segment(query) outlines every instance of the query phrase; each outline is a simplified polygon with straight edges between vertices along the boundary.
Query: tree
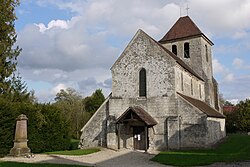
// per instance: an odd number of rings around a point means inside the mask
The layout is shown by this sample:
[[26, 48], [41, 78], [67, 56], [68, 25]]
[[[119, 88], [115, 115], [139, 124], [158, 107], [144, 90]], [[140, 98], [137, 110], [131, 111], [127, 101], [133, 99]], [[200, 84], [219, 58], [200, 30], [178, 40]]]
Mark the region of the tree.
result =
[[236, 106], [234, 111], [230, 113], [226, 113], [226, 127], [228, 132], [238, 132], [236, 131], [245, 132], [249, 132], [250, 130], [250, 100], [248, 99], [244, 100], [246, 101], [240, 101]]
[[85, 108], [86, 111], [91, 113], [92, 114], [98, 109], [103, 102], [104, 102], [105, 98], [103, 94], [101, 89], [97, 89], [90, 97], [86, 97], [84, 100]]
[[34, 153], [53, 151], [61, 150], [65, 150], [70, 148], [70, 138], [69, 134], [70, 130], [68, 125], [63, 116], [62, 118], [61, 110], [57, 107], [50, 104], [44, 104], [17, 102], [12, 102], [5, 98], [1, 97], [0, 98], [0, 157], [8, 154], [10, 150], [13, 146], [13, 142], [15, 131], [15, 125], [17, 116], [21, 114], [25, 114], [28, 118], [28, 145]]
[[224, 106], [234, 106], [234, 104], [229, 101], [225, 101]]
[[0, 94], [4, 94], [8, 93], [11, 89], [11, 75], [16, 71], [17, 59], [18, 55], [20, 54], [21, 50], [18, 46], [14, 46], [15, 43], [17, 38], [14, 25], [15, 25], [15, 21], [17, 18], [14, 12], [16, 7], [19, 5], [19, 0], [1, 0], [0, 7]]
[[2, 95], [11, 101], [12, 102], [32, 102], [32, 103], [36, 102], [36, 99], [34, 95], [34, 90], [29, 92], [27, 89], [27, 86], [25, 82], [23, 82], [21, 77], [19, 73], [17, 76], [14, 74], [13, 74], [11, 82], [11, 88], [9, 93]]
[[79, 137], [80, 129], [82, 128], [83, 124], [84, 117], [85, 117], [83, 105], [83, 98], [77, 91], [72, 88], [67, 88], [66, 90], [62, 89], [61, 88], [60, 92], [56, 94], [55, 101], [56, 101], [55, 105], [59, 107], [62, 111], [62, 116], [65, 117], [65, 118], [69, 125], [70, 126], [71, 134], [72, 137], [78, 139]]
[[244, 100], [246, 101], [239, 101], [241, 102], [236, 105], [236, 109], [237, 115], [236, 113], [237, 118], [238, 119], [236, 119], [238, 123], [237, 126], [238, 130], [244, 132], [250, 132], [250, 100], [248, 99]]

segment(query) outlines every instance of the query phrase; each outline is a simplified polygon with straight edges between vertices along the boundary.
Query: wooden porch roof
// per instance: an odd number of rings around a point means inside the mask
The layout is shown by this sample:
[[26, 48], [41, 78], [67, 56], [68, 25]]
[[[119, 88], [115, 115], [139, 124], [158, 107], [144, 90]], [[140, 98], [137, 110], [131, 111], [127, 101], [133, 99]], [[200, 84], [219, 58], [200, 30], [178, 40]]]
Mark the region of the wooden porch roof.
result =
[[[117, 119], [116, 123], [120, 123], [128, 121], [133, 121], [134, 119], [134, 121], [138, 120], [139, 121], [141, 120], [142, 121], [148, 126], [153, 126], [157, 124], [157, 123], [154, 118], [151, 117], [145, 110], [140, 107], [136, 106], [132, 106], [134, 107], [130, 107]], [[138, 117], [136, 118], [132, 118], [134, 117], [130, 118], [129, 117], [128, 118], [129, 114], [134, 114]], [[139, 120], [138, 119], [139, 117]]]

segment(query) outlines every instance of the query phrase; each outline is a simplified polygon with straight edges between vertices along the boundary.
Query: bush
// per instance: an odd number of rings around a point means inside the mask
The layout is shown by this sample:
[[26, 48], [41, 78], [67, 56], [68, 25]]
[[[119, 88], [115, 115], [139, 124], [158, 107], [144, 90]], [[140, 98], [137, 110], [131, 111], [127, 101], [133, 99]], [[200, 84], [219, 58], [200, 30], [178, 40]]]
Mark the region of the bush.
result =
[[235, 111], [233, 111], [229, 113], [224, 113], [226, 117], [226, 125], [225, 123], [226, 128], [226, 132], [231, 133], [236, 133], [238, 131], [236, 118], [237, 116], [237, 112]]
[[1, 157], [9, 153], [10, 150], [13, 146], [13, 142], [14, 136], [13, 136], [15, 128], [15, 120], [17, 116], [18, 115], [14, 112], [16, 111], [11, 111], [11, 108], [13, 107], [9, 102], [4, 99], [0, 98], [0, 157]]
[[246, 101], [240, 101], [240, 103], [235, 107], [237, 107], [236, 112], [237, 112], [236, 115], [237, 124], [236, 125], [238, 130], [244, 132], [249, 132], [250, 130], [250, 100], [248, 99], [244, 100]]
[[15, 126], [17, 116], [21, 114], [25, 114], [28, 118], [28, 145], [33, 153], [47, 152], [50, 151], [64, 150], [69, 149], [70, 145], [69, 128], [65, 121], [61, 116], [60, 110], [56, 107], [49, 104], [37, 104], [17, 102], [10, 102], [6, 99], [0, 98], [0, 155], [2, 156], [8, 154], [13, 145]]
[[55, 107], [48, 104], [37, 104], [36, 106], [37, 110], [32, 114], [30, 115], [29, 122], [29, 129], [28, 127], [29, 135], [29, 145], [33, 153], [35, 153], [52, 151], [69, 149], [70, 143], [69, 132], [69, 128], [62, 117], [61, 116], [60, 111]]
[[233, 133], [236, 132], [250, 132], [250, 100], [248, 99], [244, 100], [246, 101], [240, 101], [240, 103], [236, 105], [236, 109], [232, 112], [230, 113], [226, 113], [226, 128], [227, 132]]

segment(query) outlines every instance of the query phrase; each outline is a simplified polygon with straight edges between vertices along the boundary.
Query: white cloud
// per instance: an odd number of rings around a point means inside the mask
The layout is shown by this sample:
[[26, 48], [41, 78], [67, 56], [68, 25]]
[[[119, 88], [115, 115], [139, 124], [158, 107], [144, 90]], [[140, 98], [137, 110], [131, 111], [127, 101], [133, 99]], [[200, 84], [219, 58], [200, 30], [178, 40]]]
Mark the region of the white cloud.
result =
[[35, 24], [35, 25], [39, 27], [39, 31], [43, 33], [46, 31], [51, 29], [54, 28], [68, 29], [69, 28], [68, 21], [62, 20], [53, 20], [49, 22], [47, 28], [43, 23]]
[[233, 61], [233, 66], [235, 66], [237, 68], [241, 68], [243, 64], [243, 60], [239, 58], [235, 58]]
[[232, 65], [237, 69], [250, 69], [250, 65], [247, 65], [246, 62], [241, 59], [237, 57], [233, 60], [233, 61]]
[[59, 92], [61, 92], [59, 91], [63, 89], [66, 90], [68, 88], [65, 84], [61, 83], [57, 85], [53, 88], [52, 89], [52, 93], [55, 94]]
[[230, 82], [234, 81], [235, 78], [233, 73], [231, 71], [218, 61], [218, 59], [214, 59], [212, 60], [213, 66], [213, 70], [215, 75], [220, 75], [222, 77], [221, 82]]
[[223, 94], [224, 98], [228, 100], [235, 100], [233, 99], [241, 100], [245, 100], [245, 99], [250, 97], [250, 79], [250, 75], [238, 75], [240, 76], [235, 76], [234, 80], [230, 82], [221, 82], [220, 85], [220, 89]]
[[245, 38], [250, 35], [245, 31], [243, 30], [239, 30], [241, 31], [237, 31], [233, 34], [233, 38], [238, 39], [239, 39]]
[[[102, 33], [89, 34], [85, 32], [86, 30], [82, 22], [74, 18], [73, 18], [68, 22], [67, 26], [60, 23], [66, 23], [66, 21], [54, 22], [48, 25], [45, 29], [40, 25], [39, 29], [36, 25], [29, 25], [24, 28], [18, 35], [18, 43], [23, 49], [22, 54], [19, 59], [19, 63], [20, 67], [24, 68], [39, 69], [59, 69], [65, 71], [73, 71], [79, 69], [85, 69], [95, 67], [109, 68], [112, 64], [118, 55], [119, 49], [108, 45], [105, 40], [108, 34]], [[57, 27], [61, 26], [59, 29], [54, 29], [55, 25]], [[66, 27], [68, 29], [63, 29]]]
[[238, 99], [230, 99], [226, 100], [228, 101], [235, 105], [238, 104], [240, 100]]
[[[99, 88], [103, 88], [106, 92], [110, 91], [110, 84], [107, 84], [111, 76], [109, 69], [136, 31], [140, 28], [157, 40], [163, 36], [180, 16], [180, 6], [184, 15], [187, 0], [178, 1], [170, 0], [166, 1], [156, 0], [157, 1], [147, 0], [122, 1], [114, 0], [95, 0], [91, 1], [73, 0], [69, 1], [63, 0], [38, 0], [37, 2], [40, 6], [47, 7], [53, 6], [66, 12], [71, 12], [72, 18], [68, 20], [54, 18], [47, 24], [40, 22], [32, 25], [28, 25], [18, 33], [18, 44], [24, 49], [19, 59], [19, 67], [22, 72], [24, 79], [47, 82], [55, 86], [62, 84], [76, 88], [81, 91], [87, 96], [91, 89]], [[220, 0], [222, 1], [192, 0], [188, 0], [190, 9], [189, 15], [206, 35], [217, 38], [228, 37], [234, 39], [241, 39], [249, 36], [250, 22], [250, 1]], [[230, 68], [220, 63], [216, 57], [213, 61], [214, 73], [222, 76], [221, 82], [232, 83], [236, 80], [236, 75], [232, 73]], [[233, 65], [238, 68], [242, 62], [244, 66], [249, 67], [242, 58], [234, 58]], [[222, 52], [230, 54], [240, 47], [227, 47], [218, 49]], [[52, 90], [47, 89], [43, 91], [47, 93]], [[92, 85], [87, 83], [92, 81]]]
[[220, 73], [225, 73], [226, 72], [226, 68], [216, 59], [213, 59], [212, 62], [213, 66], [213, 70], [215, 74]]
[[218, 1], [216, 0], [209, 0], [211, 1], [203, 0], [190, 0], [190, 5], [191, 11], [190, 9], [191, 14], [195, 15], [195, 19], [196, 18], [203, 23], [204, 28], [208, 27], [210, 32], [212, 31], [215, 36], [220, 37], [225, 36], [230, 37], [240, 37], [239, 33], [245, 32], [245, 30], [249, 29], [250, 23], [250, 22], [246, 20], [250, 20], [250, 1], [223, 0]]
[[224, 80], [228, 82], [230, 82], [234, 81], [235, 78], [234, 75], [235, 74], [229, 73], [225, 75]]

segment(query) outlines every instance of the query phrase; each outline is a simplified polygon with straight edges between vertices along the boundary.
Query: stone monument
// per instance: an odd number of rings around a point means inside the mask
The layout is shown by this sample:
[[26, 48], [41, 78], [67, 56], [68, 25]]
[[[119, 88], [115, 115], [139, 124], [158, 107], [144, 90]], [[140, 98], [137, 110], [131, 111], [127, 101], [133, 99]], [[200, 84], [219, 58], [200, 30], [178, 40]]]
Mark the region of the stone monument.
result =
[[30, 150], [27, 145], [28, 140], [27, 139], [27, 122], [28, 118], [23, 114], [22, 114], [17, 117], [16, 128], [15, 133], [14, 146], [10, 151], [10, 156], [27, 156], [25, 155], [30, 154]]

